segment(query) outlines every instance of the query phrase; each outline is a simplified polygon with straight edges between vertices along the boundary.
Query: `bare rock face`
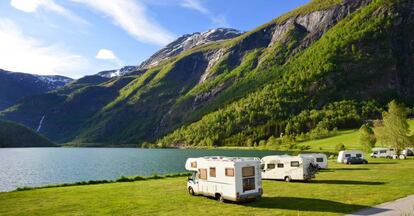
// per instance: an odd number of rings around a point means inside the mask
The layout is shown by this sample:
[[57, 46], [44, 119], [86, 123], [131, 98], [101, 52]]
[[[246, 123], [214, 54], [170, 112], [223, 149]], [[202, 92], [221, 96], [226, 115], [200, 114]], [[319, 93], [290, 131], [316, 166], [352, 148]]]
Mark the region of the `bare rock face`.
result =
[[161, 62], [171, 58], [178, 55], [184, 51], [191, 49], [198, 46], [204, 45], [211, 42], [230, 39], [241, 35], [243, 33], [235, 29], [225, 28], [216, 28], [218, 29], [213, 29], [206, 32], [200, 33], [199, 32], [185, 35], [179, 38], [175, 41], [167, 45], [167, 46], [156, 53], [147, 60], [142, 63], [138, 68], [143, 69], [152, 67], [156, 66]]

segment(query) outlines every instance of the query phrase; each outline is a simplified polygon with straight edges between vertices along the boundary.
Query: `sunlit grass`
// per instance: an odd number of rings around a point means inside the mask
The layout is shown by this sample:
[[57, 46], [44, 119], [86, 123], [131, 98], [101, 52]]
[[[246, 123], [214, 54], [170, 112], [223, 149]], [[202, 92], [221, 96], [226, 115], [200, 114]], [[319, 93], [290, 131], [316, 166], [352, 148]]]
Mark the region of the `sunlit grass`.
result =
[[404, 161], [379, 159], [371, 160], [369, 165], [341, 165], [330, 161], [330, 169], [319, 173], [314, 181], [310, 183], [288, 183], [277, 181], [263, 181], [264, 197], [257, 202], [241, 204], [225, 203], [219, 203], [215, 200], [199, 196], [194, 198], [186, 193], [186, 178], [182, 177], [134, 182], [52, 188], [8, 193], [0, 193], [0, 215], [328, 215], [340, 215], [388, 201], [403, 197], [414, 193], [414, 173], [412, 169], [414, 165], [414, 158]]

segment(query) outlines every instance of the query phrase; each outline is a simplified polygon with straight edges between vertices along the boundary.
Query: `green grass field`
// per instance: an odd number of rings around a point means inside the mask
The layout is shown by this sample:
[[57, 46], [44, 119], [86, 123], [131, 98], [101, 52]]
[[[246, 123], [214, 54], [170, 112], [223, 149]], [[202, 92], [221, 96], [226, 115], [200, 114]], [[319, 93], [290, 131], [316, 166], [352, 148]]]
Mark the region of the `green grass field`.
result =
[[[336, 153], [335, 148], [336, 145], [341, 143], [344, 144], [347, 149], [361, 149], [361, 145], [359, 143], [359, 134], [358, 129], [353, 129], [355, 130], [348, 130], [338, 131], [338, 133], [336, 136], [328, 138], [318, 140], [306, 141], [299, 144], [303, 146], [307, 145], [311, 147], [312, 148], [308, 151], [318, 151]], [[414, 120], [409, 120], [408, 122], [412, 131], [414, 131]]]
[[240, 204], [226, 203], [220, 203], [212, 199], [199, 196], [193, 197], [186, 193], [186, 178], [181, 177], [134, 182], [52, 188], [16, 192], [0, 193], [0, 215], [176, 215], [314, 215], [340, 215], [388, 201], [403, 197], [414, 193], [414, 173], [412, 169], [414, 165], [414, 158], [403, 161], [380, 159], [370, 160], [370, 164], [364, 165], [341, 165], [330, 161], [330, 169], [319, 173], [314, 181], [310, 183], [288, 183], [277, 181], [263, 181], [264, 197], [256, 202]]

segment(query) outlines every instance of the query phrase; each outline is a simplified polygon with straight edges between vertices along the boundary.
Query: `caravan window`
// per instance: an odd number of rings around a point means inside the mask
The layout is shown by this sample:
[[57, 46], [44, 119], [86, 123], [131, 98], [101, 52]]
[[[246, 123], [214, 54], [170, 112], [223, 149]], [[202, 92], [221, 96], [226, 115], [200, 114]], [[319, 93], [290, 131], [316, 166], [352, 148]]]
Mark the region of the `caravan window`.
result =
[[191, 162], [191, 168], [197, 168], [197, 162]]
[[225, 171], [225, 175], [229, 177], [233, 177], [234, 175], [234, 168], [226, 168]]
[[299, 167], [300, 165], [299, 161], [291, 161], [291, 167]]
[[322, 158], [316, 158], [316, 162], [324, 162], [324, 159]]
[[356, 154], [356, 158], [357, 157], [361, 158], [362, 156], [362, 154]]
[[267, 169], [274, 169], [275, 168], [275, 164], [267, 164]]
[[388, 151], [385, 150], [380, 150], [380, 154], [384, 154]]
[[199, 179], [206, 180], [207, 180], [207, 169], [199, 169]]
[[351, 154], [345, 154], [345, 156], [346, 158], [351, 157]]
[[252, 165], [251, 167], [243, 167], [242, 170], [242, 176], [245, 177], [250, 177], [255, 176], [255, 169]]
[[278, 163], [277, 166], [279, 168], [284, 168], [284, 164], [282, 163]]
[[214, 167], [210, 167], [210, 177], [216, 177], [216, 168]]

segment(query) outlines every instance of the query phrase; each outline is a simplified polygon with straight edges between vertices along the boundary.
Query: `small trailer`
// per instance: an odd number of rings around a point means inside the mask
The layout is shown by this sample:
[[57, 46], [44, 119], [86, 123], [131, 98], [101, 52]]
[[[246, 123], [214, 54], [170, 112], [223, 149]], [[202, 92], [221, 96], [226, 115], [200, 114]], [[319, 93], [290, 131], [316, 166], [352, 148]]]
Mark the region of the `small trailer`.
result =
[[338, 155], [337, 162], [340, 163], [345, 163], [346, 159], [349, 158], [353, 157], [360, 158], [364, 159], [364, 155], [363, 151], [357, 150], [343, 150], [345, 151], [340, 151]]
[[414, 148], [406, 148], [405, 151], [404, 149], [402, 154], [404, 154], [406, 156], [414, 156]]
[[315, 177], [318, 169], [316, 164], [314, 164], [314, 159], [312, 158], [300, 156], [293, 156], [283, 155], [281, 156], [277, 155], [272, 156], [267, 156], [262, 158], [262, 179], [284, 180], [288, 182], [293, 180], [306, 181], [310, 180]]
[[311, 153], [307, 154], [301, 154], [298, 156], [305, 157], [313, 158], [315, 163], [317, 164], [319, 169], [327, 169], [328, 167], [328, 159], [326, 155], [327, 154], [317, 153]]
[[185, 168], [193, 173], [191, 177], [189, 177], [187, 184], [187, 189], [190, 195], [201, 195], [213, 197], [220, 201], [228, 200], [237, 202], [241, 201], [258, 199], [262, 196], [263, 190], [262, 191], [261, 164], [259, 158], [236, 158], [216, 156], [214, 157], [188, 158], [185, 165]]

